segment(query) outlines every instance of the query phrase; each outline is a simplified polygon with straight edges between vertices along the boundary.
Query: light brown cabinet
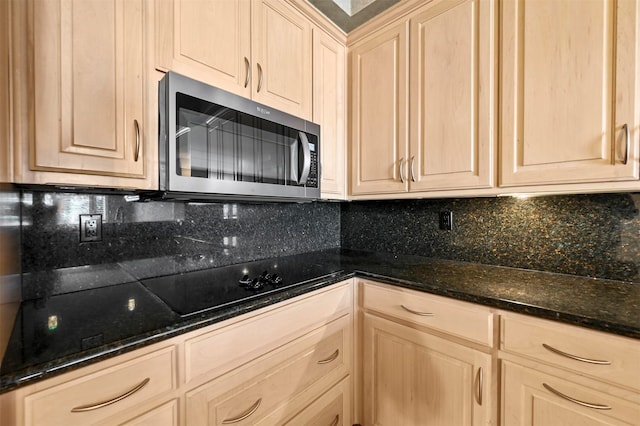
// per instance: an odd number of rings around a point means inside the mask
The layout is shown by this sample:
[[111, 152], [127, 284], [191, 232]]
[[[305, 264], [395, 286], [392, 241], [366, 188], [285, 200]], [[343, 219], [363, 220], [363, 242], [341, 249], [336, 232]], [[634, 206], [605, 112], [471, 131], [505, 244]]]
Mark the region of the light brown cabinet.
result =
[[345, 175], [346, 139], [346, 47], [316, 26], [313, 30], [313, 68], [314, 72], [313, 91], [313, 121], [321, 125], [321, 189], [323, 198], [345, 199], [346, 195]]
[[312, 26], [307, 18], [282, 0], [252, 0], [212, 1], [175, 0], [171, 1], [156, 1], [156, 67], [163, 71], [172, 70], [303, 118], [312, 119]]
[[640, 6], [637, 1], [584, 1], [580, 2], [566, 1], [507, 1], [501, 3], [502, 48], [501, 93], [501, 186], [637, 180], [639, 176], [640, 105], [638, 101], [640, 90], [640, 74], [638, 56], [640, 49]]
[[154, 184], [147, 174], [147, 162], [153, 159], [153, 149], [149, 150], [147, 140], [155, 140], [147, 118], [147, 85], [149, 76], [145, 69], [145, 1], [137, 0], [124, 2], [109, 0], [87, 2], [30, 0], [25, 2], [11, 2], [13, 22], [22, 24], [13, 26], [12, 65], [13, 87], [13, 141], [16, 151], [15, 180], [25, 183], [80, 184], [88, 186], [117, 186], [147, 189]]
[[492, 187], [494, 173], [495, 69], [495, 3], [491, 1], [470, 0], [462, 1], [438, 1], [431, 2], [390, 26], [374, 32], [355, 44], [351, 51], [351, 132], [352, 138], [351, 193], [355, 195], [479, 188]]
[[[494, 408], [492, 359], [489, 345], [482, 351], [472, 345], [466, 346], [461, 340], [451, 341], [446, 337], [469, 336], [476, 342], [487, 342], [486, 331], [493, 329], [492, 315], [487, 307], [483, 316], [479, 311], [484, 308], [448, 301], [453, 306], [459, 304], [457, 311], [448, 312], [437, 297], [432, 301], [428, 295], [406, 290], [395, 289], [365, 281], [360, 281], [364, 311], [362, 356], [364, 423], [368, 425], [416, 425], [420, 424], [487, 425], [494, 424]], [[453, 329], [455, 334], [431, 334], [430, 328], [441, 331]], [[436, 324], [430, 325], [430, 319]]]
[[10, 49], [9, 18], [9, 2], [0, 2], [0, 65], [0, 99], [0, 183], [10, 181], [12, 176], [11, 166], [12, 154], [10, 139], [10, 119], [9, 110], [10, 106], [9, 95], [9, 53]]
[[559, 424], [572, 426], [593, 425], [620, 425], [635, 424], [640, 417], [640, 347], [635, 340], [510, 313], [503, 313], [501, 317], [501, 335], [500, 353], [502, 374], [501, 393], [502, 424], [506, 426], [515, 425], [536, 425]]

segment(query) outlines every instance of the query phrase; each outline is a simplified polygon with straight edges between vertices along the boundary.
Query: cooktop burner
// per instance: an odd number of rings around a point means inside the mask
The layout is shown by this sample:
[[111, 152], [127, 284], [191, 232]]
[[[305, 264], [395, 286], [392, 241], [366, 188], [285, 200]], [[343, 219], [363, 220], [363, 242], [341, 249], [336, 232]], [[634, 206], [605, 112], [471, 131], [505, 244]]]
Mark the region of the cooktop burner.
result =
[[181, 316], [191, 316], [206, 311], [226, 307], [281, 291], [301, 284], [320, 280], [342, 272], [339, 262], [313, 263], [313, 254], [290, 256], [180, 274], [147, 279], [141, 281], [149, 290], [160, 298]]

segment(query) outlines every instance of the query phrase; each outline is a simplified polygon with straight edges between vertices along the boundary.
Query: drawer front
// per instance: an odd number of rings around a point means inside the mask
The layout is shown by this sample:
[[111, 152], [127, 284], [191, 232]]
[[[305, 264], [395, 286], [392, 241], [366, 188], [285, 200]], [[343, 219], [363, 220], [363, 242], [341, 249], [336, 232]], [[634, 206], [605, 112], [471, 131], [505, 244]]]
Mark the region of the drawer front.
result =
[[172, 346], [132, 360], [124, 363], [30, 395], [25, 398], [25, 424], [30, 425], [39, 425], [58, 424], [67, 426], [92, 424], [109, 417], [133, 408], [142, 403], [176, 388], [175, 364], [176, 360], [175, 350]]
[[606, 381], [640, 390], [640, 341], [545, 320], [520, 316], [507, 313], [501, 317], [501, 350], [562, 367]]
[[[593, 381], [594, 388], [583, 380], [574, 382], [576, 375], [560, 370], [548, 374], [507, 361], [502, 361], [502, 424], [506, 426], [537, 425], [543, 426], [550, 425], [636, 425], [640, 416], [640, 404], [613, 395], [613, 387], [609, 386], [610, 390], [602, 388], [601, 382]], [[636, 393], [635, 400], [639, 399]]]
[[123, 426], [178, 426], [178, 400], [173, 400], [156, 408], [131, 420], [121, 424]]
[[185, 342], [186, 371], [187, 382], [205, 374], [209, 377], [214, 377], [240, 365], [256, 357], [269, 350], [282, 345], [352, 310], [352, 285], [340, 285], [337, 287], [281, 306], [273, 310], [196, 337]]
[[[349, 373], [350, 355], [349, 340], [351, 335], [346, 328], [334, 331], [327, 337], [328, 328], [323, 328], [302, 339], [306, 344], [298, 348], [298, 342], [291, 342], [291, 350], [276, 351], [202, 386], [187, 394], [187, 423], [215, 425], [225, 424], [252, 425], [267, 421], [276, 413], [279, 420], [296, 413], [297, 398], [304, 399], [311, 398], [317, 383], [324, 379], [343, 377]], [[344, 324], [350, 323], [350, 319], [343, 319]]]
[[302, 425], [311, 426], [336, 426], [351, 425], [350, 412], [350, 379], [346, 378], [341, 382], [333, 387], [292, 419], [284, 424], [291, 426]]
[[370, 310], [437, 330], [459, 337], [489, 346], [493, 346], [493, 315], [488, 308], [406, 289], [392, 288], [361, 280], [363, 303], [364, 308]]

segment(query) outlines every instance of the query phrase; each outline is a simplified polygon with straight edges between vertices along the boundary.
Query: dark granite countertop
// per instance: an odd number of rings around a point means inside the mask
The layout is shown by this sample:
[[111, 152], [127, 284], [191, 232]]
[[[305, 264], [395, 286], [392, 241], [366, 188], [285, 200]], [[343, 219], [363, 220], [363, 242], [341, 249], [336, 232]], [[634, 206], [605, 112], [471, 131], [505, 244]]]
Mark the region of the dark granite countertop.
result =
[[[346, 250], [330, 250], [295, 256], [291, 261], [304, 263], [311, 259], [317, 264], [325, 265], [335, 273], [238, 304], [185, 317], [179, 315], [138, 281], [149, 277], [149, 271], [134, 271], [131, 267], [119, 272], [116, 266], [76, 269], [65, 273], [57, 271], [32, 278], [48, 282], [39, 298], [23, 302], [17, 315], [11, 337], [0, 368], [0, 393], [49, 377], [248, 312], [330, 285], [355, 275], [422, 291], [625, 336], [640, 339], [640, 284], [630, 283], [419, 257]], [[65, 292], [81, 281], [80, 291]]]

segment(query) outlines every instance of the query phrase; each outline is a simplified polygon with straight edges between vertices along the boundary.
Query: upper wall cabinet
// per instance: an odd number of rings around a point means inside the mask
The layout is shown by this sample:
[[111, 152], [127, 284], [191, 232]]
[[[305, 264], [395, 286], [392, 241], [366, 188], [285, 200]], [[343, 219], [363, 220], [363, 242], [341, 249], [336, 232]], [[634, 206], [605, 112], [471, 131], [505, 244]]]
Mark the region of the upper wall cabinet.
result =
[[631, 0], [609, 1], [525, 1], [502, 1], [502, 45], [501, 186], [633, 180], [639, 177], [638, 165], [640, 122], [640, 74], [638, 58], [640, 50], [639, 3]]
[[408, 190], [408, 183], [404, 169], [408, 153], [408, 117], [407, 113], [408, 101], [408, 21], [402, 21], [390, 27], [387, 27], [368, 36], [352, 47], [350, 52], [351, 74], [351, 124], [351, 195], [403, 192]]
[[298, 116], [308, 119], [312, 118], [312, 24], [300, 13], [281, 0], [228, 0], [224, 1], [190, 0], [158, 1], [156, 3], [156, 67], [163, 71], [172, 70]]
[[346, 95], [345, 91], [346, 81], [346, 47], [318, 28], [313, 29], [313, 66], [314, 70], [313, 95], [313, 121], [321, 125], [321, 173], [322, 177], [321, 186], [323, 198], [345, 199], [345, 158], [346, 144], [345, 111]]
[[411, 17], [410, 112], [411, 119], [409, 173], [411, 191], [478, 188], [492, 186], [494, 173], [493, 124], [495, 120], [495, 88], [493, 76], [495, 65], [495, 41], [493, 29], [495, 24], [495, 10], [493, 1], [475, 0], [459, 0], [455, 1], [438, 1], [428, 5]]
[[11, 179], [11, 166], [10, 162], [11, 158], [9, 124], [9, 27], [9, 2], [3, 0], [0, 4], [0, 183], [10, 181]]
[[492, 187], [494, 179], [495, 78], [495, 2], [490, 0], [434, 0], [394, 25], [375, 32], [354, 45], [351, 52], [351, 126], [352, 138], [351, 191], [353, 195], [454, 190]]
[[88, 1], [30, 0], [26, 2], [11, 2], [14, 42], [12, 51], [14, 136], [16, 148], [16, 180], [22, 182], [141, 188], [149, 188], [153, 181], [145, 176], [145, 164], [148, 154], [145, 149], [146, 112], [144, 24], [144, 0], [123, 1], [113, 0]]

